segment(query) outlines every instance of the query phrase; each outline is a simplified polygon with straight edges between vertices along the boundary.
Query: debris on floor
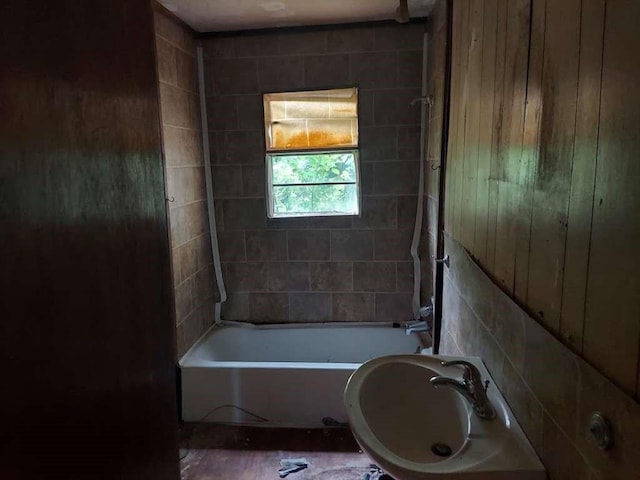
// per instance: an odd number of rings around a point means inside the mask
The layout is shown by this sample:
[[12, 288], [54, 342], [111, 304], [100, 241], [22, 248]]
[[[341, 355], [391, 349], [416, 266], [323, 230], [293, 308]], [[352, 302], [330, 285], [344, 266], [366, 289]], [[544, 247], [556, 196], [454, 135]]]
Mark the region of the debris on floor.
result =
[[362, 478], [362, 480], [395, 480], [387, 474], [382, 471], [376, 464], [369, 465], [370, 471], [365, 473]]
[[278, 472], [280, 477], [280, 478], [284, 478], [290, 474], [300, 471], [309, 467], [309, 462], [304, 458], [291, 458], [289, 459], [282, 459], [280, 462], [280, 468]]
[[322, 420], [323, 425], [327, 427], [336, 427], [347, 428], [349, 423], [345, 422], [341, 422], [331, 417], [323, 417]]

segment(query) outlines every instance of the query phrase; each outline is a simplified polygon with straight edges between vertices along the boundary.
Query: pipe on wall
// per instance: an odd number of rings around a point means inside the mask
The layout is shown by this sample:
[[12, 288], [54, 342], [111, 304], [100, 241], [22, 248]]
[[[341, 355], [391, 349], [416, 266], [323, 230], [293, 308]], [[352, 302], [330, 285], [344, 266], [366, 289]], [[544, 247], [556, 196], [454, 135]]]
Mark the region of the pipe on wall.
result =
[[212, 180], [212, 174], [210, 162], [210, 153], [209, 140], [207, 130], [207, 117], [204, 76], [203, 55], [202, 47], [198, 45], [197, 50], [198, 82], [200, 101], [200, 107], [202, 127], [202, 141], [205, 172], [205, 178], [207, 197], [207, 205], [209, 221], [209, 230], [214, 266], [215, 278], [220, 298], [214, 307], [214, 315], [215, 323], [221, 323], [221, 312], [222, 304], [227, 300], [227, 296], [223, 278], [220, 254], [218, 241]]
[[425, 144], [427, 122], [430, 122], [431, 102], [427, 97], [428, 90], [427, 85], [428, 38], [428, 34], [424, 32], [423, 41], [422, 76], [421, 97], [412, 101], [411, 106], [418, 100], [421, 106], [420, 149], [420, 167], [418, 185], [418, 195], [416, 216], [412, 241], [410, 251], [413, 260], [414, 274], [414, 285], [412, 303], [412, 307], [414, 319], [419, 320], [421, 317], [421, 301], [420, 297], [421, 277], [421, 264], [418, 252], [419, 241], [420, 242], [424, 209], [425, 159], [427, 151]]

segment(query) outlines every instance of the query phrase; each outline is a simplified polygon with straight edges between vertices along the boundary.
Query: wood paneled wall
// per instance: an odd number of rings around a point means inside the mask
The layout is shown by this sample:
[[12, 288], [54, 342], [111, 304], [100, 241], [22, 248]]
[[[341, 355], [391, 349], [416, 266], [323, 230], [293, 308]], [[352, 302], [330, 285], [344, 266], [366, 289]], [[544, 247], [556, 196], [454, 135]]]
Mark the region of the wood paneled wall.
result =
[[165, 209], [152, 14], [149, 3], [118, 0], [39, 2], [7, 0], [0, 3], [0, 244], [0, 359], [2, 375], [0, 454], [0, 478], [10, 480], [52, 479], [133, 480], [172, 480], [179, 479], [174, 354], [174, 330], [171, 320], [169, 254]]
[[640, 75], [640, 33], [635, 24], [640, 15], [640, 3], [632, 0], [455, 0], [453, 15], [452, 74], [445, 230], [464, 245], [495, 281], [552, 332], [632, 395], [638, 395], [640, 328], [640, 256], [636, 249], [640, 236], [640, 97], [637, 86]]

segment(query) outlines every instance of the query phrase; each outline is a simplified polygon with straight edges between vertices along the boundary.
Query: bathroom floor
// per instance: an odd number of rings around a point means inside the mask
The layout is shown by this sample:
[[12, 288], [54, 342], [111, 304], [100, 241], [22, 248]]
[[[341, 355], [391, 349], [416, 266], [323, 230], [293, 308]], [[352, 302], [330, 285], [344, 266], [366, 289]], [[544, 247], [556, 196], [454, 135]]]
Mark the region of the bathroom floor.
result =
[[280, 459], [305, 457], [310, 464], [309, 468], [287, 475], [287, 480], [361, 480], [364, 474], [370, 471], [371, 460], [360, 450], [349, 430], [344, 428], [304, 429], [242, 427], [208, 424], [186, 424], [181, 431], [181, 456], [187, 455], [181, 460], [181, 480], [267, 480], [279, 478]]

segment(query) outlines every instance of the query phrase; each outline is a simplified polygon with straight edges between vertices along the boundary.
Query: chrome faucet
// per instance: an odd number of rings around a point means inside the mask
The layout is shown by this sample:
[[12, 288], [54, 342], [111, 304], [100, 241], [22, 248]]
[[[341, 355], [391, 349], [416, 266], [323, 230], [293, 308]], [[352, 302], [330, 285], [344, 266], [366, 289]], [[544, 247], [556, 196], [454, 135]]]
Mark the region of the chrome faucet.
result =
[[405, 324], [405, 331], [406, 335], [410, 335], [411, 333], [422, 332], [429, 332], [429, 327], [426, 320], [416, 320], [416, 321]]
[[435, 376], [430, 379], [430, 383], [436, 388], [442, 386], [450, 387], [457, 391], [466, 399], [470, 402], [475, 413], [479, 417], [483, 419], [494, 419], [497, 413], [486, 395], [486, 391], [489, 384], [488, 380], [483, 384], [480, 372], [474, 365], [466, 361], [460, 360], [442, 361], [440, 365], [445, 366], [459, 365], [464, 367], [464, 372], [462, 381], [447, 377], [441, 376]]
[[417, 332], [426, 332], [430, 333], [430, 327], [426, 319], [433, 315], [433, 304], [434, 300], [432, 296], [430, 305], [426, 305], [419, 308], [417, 318], [413, 321], [405, 323], [405, 331], [406, 335]]

